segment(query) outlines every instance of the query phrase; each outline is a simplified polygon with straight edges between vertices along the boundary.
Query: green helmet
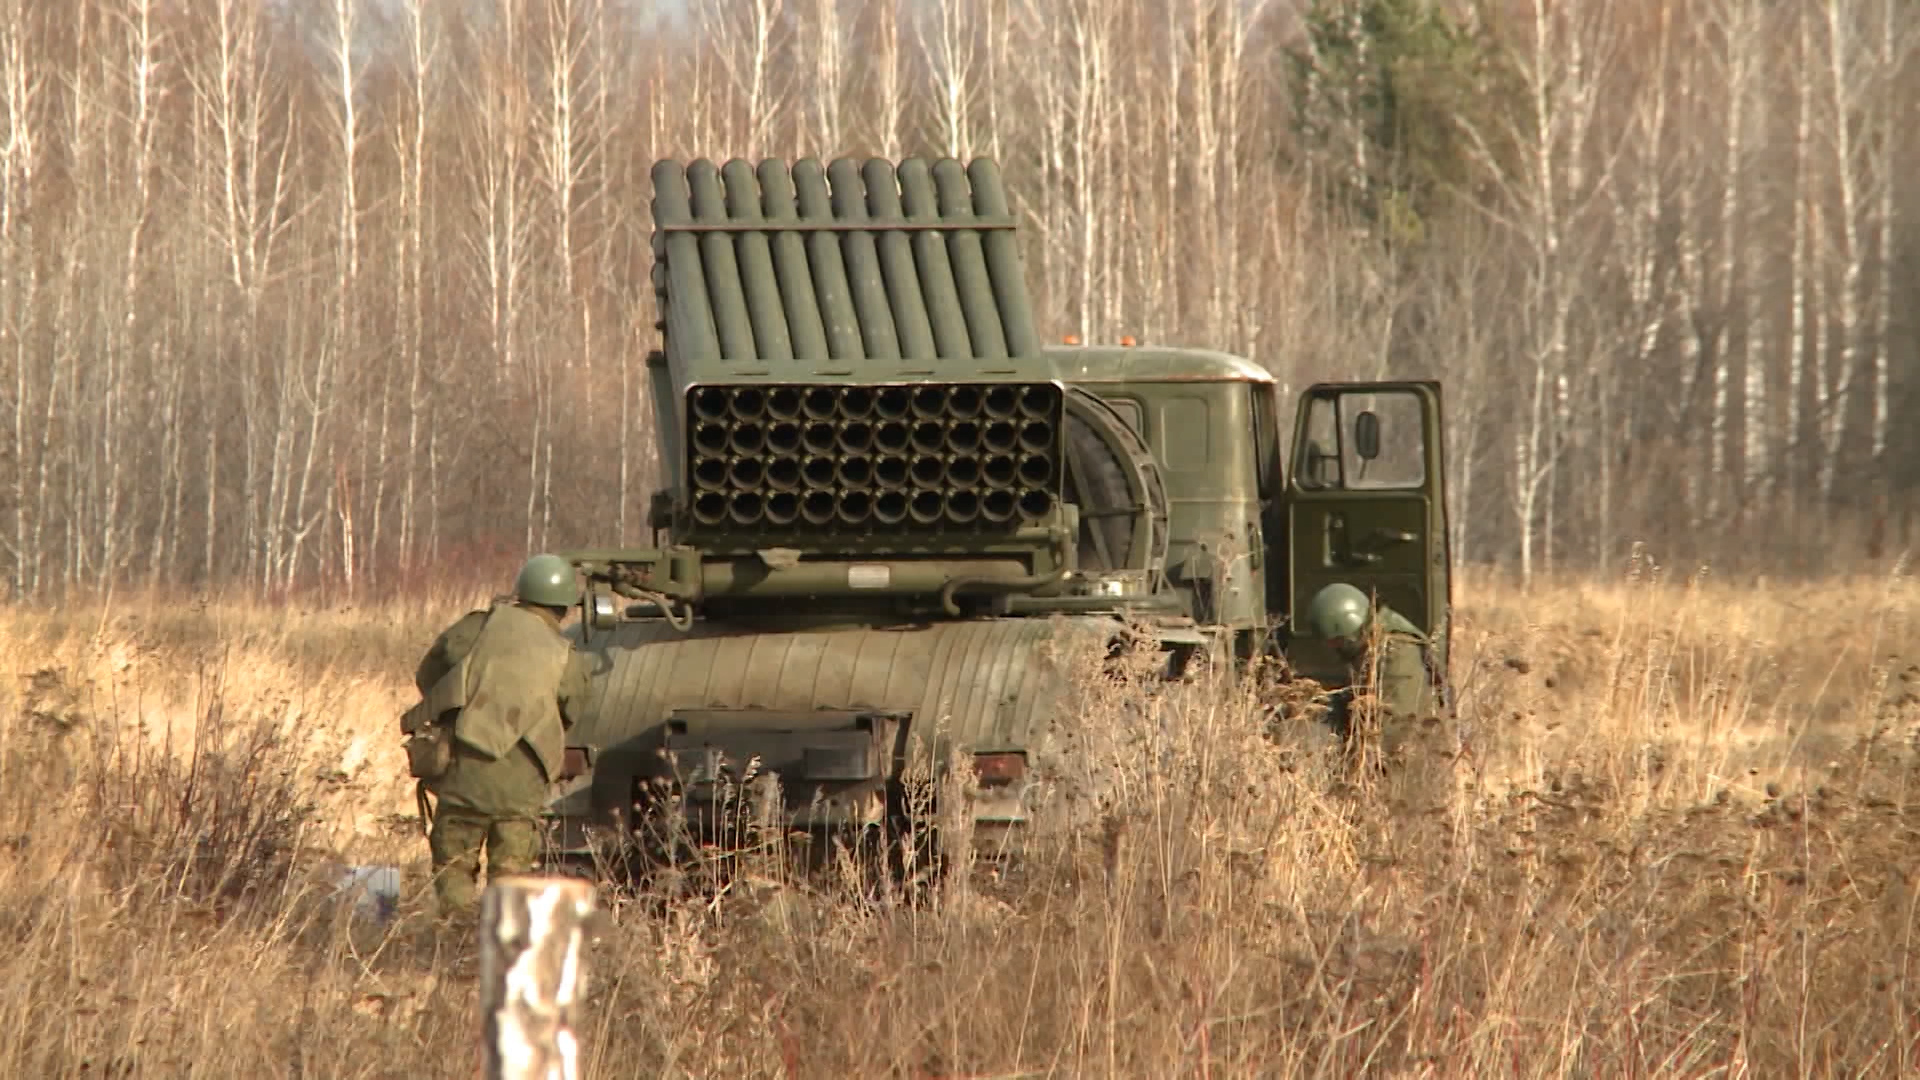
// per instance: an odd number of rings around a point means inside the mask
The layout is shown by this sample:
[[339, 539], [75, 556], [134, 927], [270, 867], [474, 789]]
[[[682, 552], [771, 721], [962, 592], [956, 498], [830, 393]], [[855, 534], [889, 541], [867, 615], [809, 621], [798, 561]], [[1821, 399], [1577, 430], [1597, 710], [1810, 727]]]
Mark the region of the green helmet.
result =
[[524, 603], [553, 607], [568, 607], [579, 601], [580, 589], [572, 567], [567, 561], [551, 554], [538, 554], [529, 559], [519, 573], [515, 586], [515, 594]]
[[1311, 603], [1308, 615], [1308, 624], [1314, 634], [1322, 639], [1355, 638], [1367, 624], [1372, 612], [1368, 597], [1356, 587], [1343, 583], [1335, 583], [1325, 587], [1316, 594]]

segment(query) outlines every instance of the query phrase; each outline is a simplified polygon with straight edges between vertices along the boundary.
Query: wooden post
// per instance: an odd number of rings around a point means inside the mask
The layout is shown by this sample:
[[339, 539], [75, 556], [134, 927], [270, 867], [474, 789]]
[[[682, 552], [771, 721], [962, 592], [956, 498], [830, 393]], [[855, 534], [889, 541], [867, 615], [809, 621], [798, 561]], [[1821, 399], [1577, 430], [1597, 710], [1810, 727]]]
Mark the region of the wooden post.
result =
[[584, 989], [582, 958], [585, 924], [595, 907], [592, 883], [576, 878], [515, 875], [492, 880], [483, 895], [480, 929], [484, 1080], [575, 1080], [579, 1076], [578, 1047], [573, 1015]]

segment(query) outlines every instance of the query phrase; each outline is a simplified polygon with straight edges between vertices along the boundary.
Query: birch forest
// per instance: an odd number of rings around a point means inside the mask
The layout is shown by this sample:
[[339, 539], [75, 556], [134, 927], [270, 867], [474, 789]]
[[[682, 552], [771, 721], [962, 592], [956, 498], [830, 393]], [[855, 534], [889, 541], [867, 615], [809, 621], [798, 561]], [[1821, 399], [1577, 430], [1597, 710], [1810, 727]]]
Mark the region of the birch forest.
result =
[[658, 466], [642, 359], [656, 343], [649, 283], [648, 168], [657, 157], [992, 155], [1004, 168], [1046, 337], [1206, 346], [1246, 354], [1276, 372], [1288, 397], [1319, 378], [1435, 377], [1445, 381], [1454, 558], [1520, 573], [1617, 572], [1637, 543], [1663, 560], [1792, 575], [1899, 557], [1913, 541], [1919, 451], [1920, 312], [1920, 13], [1911, 0], [668, 0], [304, 0], [0, 0], [0, 573], [16, 600], [138, 585], [366, 594], [479, 567], [500, 581], [529, 550], [651, 541], [645, 511]]

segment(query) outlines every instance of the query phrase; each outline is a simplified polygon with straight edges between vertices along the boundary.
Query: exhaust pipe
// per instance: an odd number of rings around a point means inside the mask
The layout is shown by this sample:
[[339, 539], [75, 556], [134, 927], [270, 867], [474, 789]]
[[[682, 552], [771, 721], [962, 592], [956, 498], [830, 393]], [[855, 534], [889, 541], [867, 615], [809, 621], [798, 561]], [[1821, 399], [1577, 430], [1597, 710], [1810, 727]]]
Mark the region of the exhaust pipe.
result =
[[913, 521], [922, 525], [931, 525], [942, 518], [945, 500], [940, 492], [933, 490], [922, 490], [915, 493], [910, 501], [909, 514]]
[[881, 493], [873, 502], [873, 516], [875, 520], [888, 525], [897, 524], [905, 520], [909, 512], [909, 497], [903, 491], [894, 490]]
[[806, 493], [801, 502], [801, 518], [811, 525], [824, 525], [832, 521], [835, 513], [836, 501], [832, 491], [817, 489]]
[[1011, 520], [1016, 515], [1017, 497], [1011, 489], [1002, 488], [989, 491], [981, 501], [980, 508], [981, 515], [985, 520], [997, 523]]
[[1053, 497], [1048, 491], [1029, 488], [1020, 495], [1018, 506], [1019, 515], [1026, 521], [1037, 521], [1045, 517], [1053, 505]]

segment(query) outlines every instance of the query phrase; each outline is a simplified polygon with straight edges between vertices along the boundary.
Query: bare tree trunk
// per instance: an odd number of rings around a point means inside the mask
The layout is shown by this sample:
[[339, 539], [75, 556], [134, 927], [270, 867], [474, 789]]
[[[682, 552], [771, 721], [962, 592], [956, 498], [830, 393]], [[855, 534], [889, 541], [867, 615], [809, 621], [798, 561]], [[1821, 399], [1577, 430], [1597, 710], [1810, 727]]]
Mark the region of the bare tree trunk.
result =
[[1074, 62], [1072, 129], [1073, 189], [1076, 195], [1074, 224], [1078, 261], [1074, 306], [1079, 334], [1083, 340], [1091, 341], [1098, 316], [1099, 291], [1105, 284], [1099, 268], [1106, 224], [1099, 213], [1108, 179], [1099, 163], [1111, 106], [1108, 83], [1111, 48], [1109, 13], [1097, 7], [1101, 0], [1073, 0], [1066, 17]]
[[[591, 30], [597, 19], [600, 0], [548, 0], [544, 62], [547, 73], [540, 169], [547, 193], [555, 272], [552, 276], [562, 304], [571, 307], [569, 327], [578, 326], [577, 350], [561, 351], [559, 368], [570, 371], [577, 359], [592, 355], [591, 305], [577, 279], [574, 235], [580, 226], [576, 195], [599, 151], [598, 142], [581, 121], [595, 117], [598, 103], [591, 84], [583, 84], [582, 73], [594, 40]], [[543, 437], [533, 450], [540, 467], [538, 547], [544, 548], [553, 525], [554, 505], [553, 488], [556, 379], [553, 349], [547, 349], [536, 359], [537, 379], [535, 402]], [[593, 429], [590, 405], [582, 426]]]
[[1533, 260], [1523, 322], [1532, 364], [1522, 425], [1514, 437], [1512, 499], [1519, 535], [1522, 586], [1533, 584], [1536, 554], [1542, 553], [1551, 567], [1552, 545], [1543, 530], [1552, 530], [1552, 479], [1564, 448], [1571, 409], [1573, 306], [1583, 287], [1575, 272], [1584, 262], [1572, 247], [1574, 228], [1586, 204], [1605, 184], [1587, 168], [1592, 124], [1610, 53], [1591, 8], [1576, 8], [1564, 13], [1542, 0], [1533, 0], [1530, 41], [1524, 63], [1529, 128], [1520, 141], [1526, 155], [1523, 173], [1508, 194]]
[[904, 137], [904, 113], [906, 102], [903, 66], [904, 62], [899, 45], [900, 35], [900, 7], [905, 0], [876, 0], [879, 15], [873, 32], [876, 46], [874, 60], [878, 73], [878, 100], [876, 104], [877, 139], [880, 155], [896, 161], [901, 155]]
[[1831, 141], [1838, 208], [1842, 278], [1839, 299], [1840, 358], [1822, 415], [1825, 437], [1820, 475], [1820, 490], [1823, 501], [1831, 503], [1845, 437], [1853, 384], [1864, 353], [1866, 325], [1862, 310], [1865, 258], [1860, 239], [1862, 191], [1852, 124], [1862, 108], [1862, 85], [1857, 66], [1860, 50], [1846, 16], [1852, 11], [1837, 0], [1825, 0], [1826, 58], [1832, 114], [1828, 135]]
[[970, 17], [979, 7], [970, 2], [962, 12], [962, 0], [937, 0], [937, 32], [930, 37], [923, 26], [915, 33], [923, 55], [927, 57], [936, 90], [944, 154], [964, 160], [972, 156], [974, 140], [973, 105], [977, 87], [974, 19]]
[[[1879, 196], [1876, 251], [1877, 265], [1872, 367], [1873, 371], [1871, 450], [1875, 478], [1884, 485], [1888, 480], [1887, 449], [1891, 391], [1890, 358], [1897, 213], [1895, 199], [1897, 188], [1894, 167], [1901, 142], [1901, 105], [1910, 104], [1901, 93], [1899, 75], [1905, 57], [1915, 46], [1901, 37], [1900, 30], [1913, 37], [1911, 5], [1898, 0], [1880, 0], [1878, 76], [1883, 82], [1881, 92], [1880, 127], [1877, 155], [1872, 169]], [[1895, 15], [1896, 4], [1907, 8], [1908, 23], [1902, 27]]]
[[1797, 126], [1795, 136], [1792, 229], [1792, 249], [1790, 259], [1790, 335], [1788, 346], [1786, 452], [1793, 465], [1789, 473], [1790, 495], [1797, 497], [1804, 459], [1803, 411], [1808, 360], [1808, 334], [1810, 213], [1815, 199], [1811, 174], [1811, 155], [1814, 96], [1813, 78], [1814, 60], [1811, 33], [1811, 18], [1803, 5], [1797, 17], [1798, 39], [1796, 93]]
[[829, 158], [843, 152], [844, 123], [843, 119], [845, 51], [844, 47], [846, 30], [843, 20], [841, 0], [812, 0], [807, 21], [811, 31], [809, 46], [813, 84], [811, 91], [812, 107], [806, 113], [810, 133], [801, 140], [802, 146], [810, 142], [814, 156]]
[[42, 555], [34, 535], [39, 512], [29, 486], [36, 456], [44, 478], [44, 449], [34, 446], [29, 419], [42, 392], [52, 402], [53, 380], [41, 385], [34, 341], [38, 333], [33, 313], [39, 309], [40, 276], [35, 245], [33, 189], [42, 152], [35, 110], [46, 76], [35, 64], [23, 0], [9, 0], [0, 19], [0, 84], [4, 85], [7, 124], [4, 142], [0, 144], [0, 347], [11, 367], [12, 400], [7, 403], [10, 410], [13, 525], [10, 543], [12, 596], [17, 601], [37, 591]]
[[[1734, 4], [1720, 10], [1720, 68], [1726, 96], [1726, 118], [1723, 126], [1721, 187], [1716, 275], [1715, 331], [1712, 346], [1714, 388], [1707, 514], [1718, 523], [1722, 516], [1729, 478], [1731, 382], [1733, 366], [1732, 333], [1739, 296], [1738, 277], [1743, 260], [1743, 221], [1744, 203], [1746, 99], [1750, 89], [1754, 52], [1755, 16], [1750, 6]], [[1752, 370], [1751, 358], [1742, 358], [1742, 370]]]
[[[334, 119], [339, 143], [339, 200], [337, 208], [335, 307], [332, 347], [322, 352], [322, 358], [347, 358], [357, 353], [356, 315], [361, 263], [358, 170], [363, 129], [359, 105], [358, 0], [333, 0], [331, 57], [336, 98]], [[313, 397], [309, 402], [308, 445], [295, 512], [305, 516], [307, 491], [322, 434], [321, 416], [333, 408], [333, 364], [323, 361], [314, 381]], [[285, 587], [292, 587], [297, 579], [301, 549], [311, 523], [300, 525], [286, 569]], [[355, 570], [346, 553], [353, 546], [354, 538], [342, 532], [342, 571], [348, 597], [354, 596]], [[350, 507], [342, 520], [343, 528], [351, 528]], [[385, 423], [383, 418], [381, 441], [384, 445]], [[320, 559], [323, 566], [327, 559], [322, 551]], [[311, 521], [325, 520], [324, 514]]]
[[406, 410], [406, 443], [402, 461], [402, 484], [397, 561], [404, 572], [415, 567], [417, 538], [416, 504], [422, 453], [423, 421], [427, 411], [424, 356], [426, 330], [425, 319], [424, 275], [427, 261], [425, 184], [429, 122], [429, 82], [437, 53], [420, 0], [409, 0], [404, 11], [408, 88], [406, 123], [394, 130], [400, 176], [399, 245], [402, 289], [400, 320], [402, 361], [407, 371]]

